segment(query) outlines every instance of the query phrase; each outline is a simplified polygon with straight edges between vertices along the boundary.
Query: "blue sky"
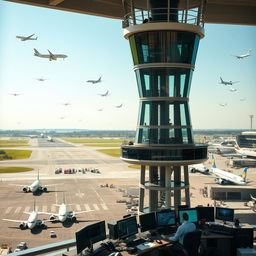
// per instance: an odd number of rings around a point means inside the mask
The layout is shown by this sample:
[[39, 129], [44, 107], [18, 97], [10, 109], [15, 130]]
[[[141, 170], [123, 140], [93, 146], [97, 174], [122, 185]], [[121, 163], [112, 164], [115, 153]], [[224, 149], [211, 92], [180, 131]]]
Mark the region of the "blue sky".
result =
[[[0, 8], [0, 129], [57, 128], [102, 129], [136, 129], [138, 110], [138, 93], [128, 41], [124, 39], [120, 20], [116, 20], [47, 9], [1, 1]], [[205, 38], [201, 40], [199, 48], [190, 96], [190, 112], [194, 129], [221, 128], [250, 128], [249, 115], [254, 114], [254, 129], [256, 125], [256, 89], [255, 85], [256, 77], [256, 26], [210, 25], [205, 24]], [[50, 61], [33, 56], [33, 47], [45, 54], [48, 49], [55, 53], [67, 54], [68, 58], [64, 60]], [[240, 81], [234, 85], [236, 92], [230, 92], [227, 86], [218, 84], [220, 75], [225, 80]], [[38, 40], [21, 42], [15, 35], [29, 35], [34, 33], [38, 36]], [[252, 49], [253, 56], [240, 60], [232, 56], [245, 53], [248, 49]], [[103, 82], [93, 86], [85, 82], [89, 79], [96, 79], [101, 76]], [[102, 97], [97, 94], [107, 92], [111, 91], [109, 97]], [[47, 78], [46, 82], [39, 82], [35, 79], [41, 77]], [[9, 94], [15, 92], [22, 95], [15, 97]], [[123, 107], [118, 109], [114, 106], [122, 103]], [[227, 103], [227, 107], [221, 107], [219, 103]], [[70, 102], [71, 106], [62, 106], [66, 102]], [[239, 100], [246, 97], [245, 101]]]

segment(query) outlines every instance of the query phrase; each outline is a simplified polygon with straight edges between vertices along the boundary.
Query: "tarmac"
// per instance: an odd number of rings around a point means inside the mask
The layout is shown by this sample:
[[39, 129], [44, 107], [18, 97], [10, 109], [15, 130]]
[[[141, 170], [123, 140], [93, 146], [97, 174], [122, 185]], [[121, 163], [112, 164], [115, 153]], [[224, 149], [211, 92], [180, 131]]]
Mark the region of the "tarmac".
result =
[[[122, 195], [121, 189], [138, 186], [140, 174], [140, 170], [129, 168], [127, 163], [125, 163], [118, 158], [115, 158], [96, 151], [97, 147], [91, 147], [69, 143], [58, 139], [54, 138], [54, 142], [48, 142], [47, 139], [39, 138], [32, 138], [29, 142], [30, 146], [21, 148], [26, 149], [33, 150], [30, 159], [1, 161], [0, 166], [21, 166], [34, 168], [34, 171], [21, 173], [9, 174], [0, 174], [0, 243], [9, 243], [14, 249], [19, 242], [23, 241], [27, 242], [29, 247], [32, 247], [65, 240], [75, 238], [75, 232], [83, 227], [96, 221], [105, 220], [107, 224], [109, 221], [121, 219], [127, 213], [126, 204], [122, 203], [117, 203], [118, 200], [127, 200]], [[78, 215], [78, 223], [68, 223], [66, 224], [49, 222], [48, 229], [22, 230], [18, 228], [19, 223], [2, 221], [3, 218], [22, 220], [27, 220], [28, 215], [23, 213], [25, 211], [31, 211], [35, 199], [38, 211], [57, 212], [58, 208], [52, 204], [61, 204], [64, 192], [66, 203], [75, 205], [70, 206], [73, 211], [94, 210], [90, 212]], [[191, 206], [213, 204], [214, 201], [203, 196], [200, 189], [208, 185], [215, 185], [214, 178], [198, 173], [194, 173], [190, 175], [190, 184]], [[31, 184], [36, 179], [38, 168], [40, 173], [40, 179], [43, 185], [60, 183], [61, 184], [50, 188], [48, 192], [35, 196], [31, 193], [23, 193], [21, 187], [12, 186], [8, 184]], [[55, 168], [99, 168], [100, 174], [88, 172], [84, 174], [80, 172], [73, 174], [54, 174]], [[227, 169], [227, 159], [220, 156], [215, 156], [216, 162], [218, 168]], [[248, 178], [250, 182], [250, 186], [255, 186], [256, 182], [256, 173], [254, 168], [248, 170]], [[241, 174], [242, 169], [234, 169], [228, 168], [234, 173]], [[50, 238], [50, 231], [54, 230], [58, 238]], [[99, 186], [106, 183], [114, 185], [114, 188], [104, 187]], [[48, 219], [49, 215], [39, 215], [39, 219]], [[241, 208], [243, 204], [234, 202], [234, 207]], [[211, 158], [205, 163], [206, 167], [211, 165]]]

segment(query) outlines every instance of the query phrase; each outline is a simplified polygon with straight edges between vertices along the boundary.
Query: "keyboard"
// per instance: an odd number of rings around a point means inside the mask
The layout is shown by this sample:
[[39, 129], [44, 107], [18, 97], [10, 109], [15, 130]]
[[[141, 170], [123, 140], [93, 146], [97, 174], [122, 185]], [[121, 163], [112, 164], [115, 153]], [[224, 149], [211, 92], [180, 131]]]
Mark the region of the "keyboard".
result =
[[224, 225], [213, 224], [209, 226], [208, 231], [210, 232], [222, 234], [229, 235], [233, 235], [234, 233], [234, 229], [231, 227], [224, 226]]
[[164, 235], [169, 235], [175, 233], [177, 231], [177, 227], [161, 227], [163, 228], [159, 228], [157, 231], [159, 234]]
[[137, 239], [136, 239], [127, 243], [127, 247], [135, 247], [146, 242], [146, 240], [141, 238]]

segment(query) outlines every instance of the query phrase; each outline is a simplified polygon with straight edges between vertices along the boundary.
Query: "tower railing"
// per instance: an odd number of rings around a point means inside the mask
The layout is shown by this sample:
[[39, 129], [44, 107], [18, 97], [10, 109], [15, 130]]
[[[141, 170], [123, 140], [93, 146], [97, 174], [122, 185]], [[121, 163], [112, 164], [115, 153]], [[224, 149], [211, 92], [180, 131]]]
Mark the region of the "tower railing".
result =
[[[127, 27], [131, 25], [135, 25], [147, 23], [164, 22], [173, 22], [189, 24], [204, 27], [204, 1], [201, 1], [200, 6], [189, 9], [185, 8], [182, 9], [178, 8], [163, 7], [159, 8], [149, 8], [145, 9], [137, 8], [132, 4], [131, 5], [127, 5], [125, 9], [130, 11], [125, 14], [123, 22], [123, 28]], [[152, 17], [154, 12], [157, 13], [158, 19], [154, 20]]]

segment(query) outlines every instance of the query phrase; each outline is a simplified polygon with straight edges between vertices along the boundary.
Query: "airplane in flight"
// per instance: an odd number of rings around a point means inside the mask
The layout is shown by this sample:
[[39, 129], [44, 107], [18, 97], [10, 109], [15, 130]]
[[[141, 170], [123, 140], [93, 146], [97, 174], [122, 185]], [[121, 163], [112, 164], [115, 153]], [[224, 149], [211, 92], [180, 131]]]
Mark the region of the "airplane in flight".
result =
[[49, 79], [43, 78], [35, 78], [36, 80], [42, 82], [47, 80]]
[[255, 158], [256, 158], [256, 150], [251, 148], [241, 148], [237, 145], [235, 145], [235, 150], [237, 154], [242, 155], [242, 157]]
[[44, 185], [44, 186], [42, 185], [40, 180], [39, 177], [39, 172], [38, 170], [37, 178], [31, 185], [15, 184], [10, 184], [8, 185], [23, 187], [22, 191], [25, 193], [32, 192], [34, 194], [39, 191], [42, 192], [47, 192], [47, 187], [51, 186], [62, 185], [60, 184], [52, 184]]
[[100, 96], [105, 97], [109, 95], [109, 91], [105, 92], [107, 93], [99, 94]]
[[24, 36], [16, 36], [16, 38], [20, 39], [22, 41], [33, 40], [37, 40], [38, 37], [34, 38], [32, 37], [36, 34], [32, 34], [32, 35], [26, 37]]
[[58, 119], [62, 119], [62, 120], [66, 118], [63, 116], [62, 116]]
[[65, 103], [64, 103], [61, 105], [67, 106], [72, 104], [67, 102]]
[[120, 108], [124, 105], [122, 104], [115, 106], [116, 108]]
[[98, 109], [98, 111], [103, 111], [103, 109]]
[[227, 106], [227, 103], [220, 103], [219, 105], [223, 107]]
[[96, 84], [97, 83], [102, 82], [101, 79], [101, 77], [98, 78], [100, 79], [94, 80], [87, 80], [88, 83]]
[[240, 55], [232, 55], [238, 59], [241, 59], [251, 56], [251, 50], [252, 49], [248, 50], [248, 52], [244, 54]]
[[66, 204], [65, 201], [64, 194], [63, 196], [63, 200], [62, 204], [53, 204], [58, 207], [59, 207], [58, 213], [43, 212], [45, 213], [43, 214], [51, 215], [50, 218], [51, 221], [53, 222], [58, 221], [64, 223], [62, 222], [69, 221], [76, 222], [77, 220], [77, 219], [76, 215], [93, 211], [95, 210], [79, 211], [80, 212], [70, 211], [68, 208], [74, 204]]
[[237, 83], [240, 81], [230, 81], [232, 80], [228, 81], [225, 81], [220, 77], [221, 82], [218, 84], [230, 85], [234, 85], [232, 84]]
[[245, 101], [247, 99], [245, 98], [240, 98], [240, 101]]
[[3, 219], [4, 221], [8, 221], [13, 222], [20, 223], [19, 226], [20, 229], [23, 230], [27, 229], [31, 229], [31, 230], [37, 227], [39, 227], [45, 229], [48, 227], [44, 224], [47, 222], [51, 222], [51, 220], [40, 220], [38, 219], [38, 215], [43, 214], [45, 214], [41, 212], [37, 212], [35, 208], [35, 201], [34, 203], [34, 207], [32, 212], [24, 212], [25, 214], [29, 214], [29, 216], [27, 220], [21, 220], [7, 219]]
[[221, 185], [228, 184], [241, 185], [245, 185], [247, 184], [246, 179], [248, 167], [244, 168], [243, 172], [241, 176], [222, 170], [216, 167], [214, 156], [212, 154], [212, 168], [210, 169], [210, 173], [214, 175], [212, 176], [215, 176], [215, 179], [216, 183]]
[[54, 54], [48, 50], [49, 54], [43, 54], [39, 53], [39, 51], [38, 50], [34, 48], [34, 56], [35, 56], [43, 58], [47, 58], [50, 60], [48, 61], [57, 60], [59, 58], [63, 58], [63, 60], [68, 57], [67, 55], [63, 54]]
[[229, 90], [231, 92], [236, 92], [238, 90], [236, 88], [230, 87]]
[[10, 93], [10, 95], [17, 96], [21, 95], [20, 94], [16, 93]]

